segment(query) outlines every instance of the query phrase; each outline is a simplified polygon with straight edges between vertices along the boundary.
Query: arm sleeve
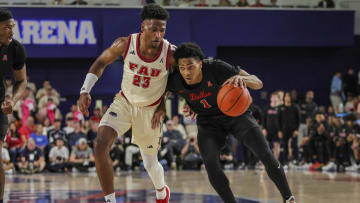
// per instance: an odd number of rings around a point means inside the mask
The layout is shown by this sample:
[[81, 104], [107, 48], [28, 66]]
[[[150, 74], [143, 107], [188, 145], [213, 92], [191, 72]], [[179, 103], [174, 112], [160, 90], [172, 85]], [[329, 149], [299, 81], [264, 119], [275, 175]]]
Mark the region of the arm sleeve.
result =
[[222, 83], [224, 82], [231, 77], [235, 75], [239, 74], [239, 73], [241, 69], [239, 66], [233, 66], [223, 61], [219, 60], [215, 60], [211, 63], [210, 67], [215, 76], [217, 77], [219, 82]]
[[24, 46], [19, 43], [18, 42], [15, 48], [15, 56], [14, 54], [15, 58], [13, 68], [15, 70], [21, 70], [24, 66], [26, 58], [26, 54]]

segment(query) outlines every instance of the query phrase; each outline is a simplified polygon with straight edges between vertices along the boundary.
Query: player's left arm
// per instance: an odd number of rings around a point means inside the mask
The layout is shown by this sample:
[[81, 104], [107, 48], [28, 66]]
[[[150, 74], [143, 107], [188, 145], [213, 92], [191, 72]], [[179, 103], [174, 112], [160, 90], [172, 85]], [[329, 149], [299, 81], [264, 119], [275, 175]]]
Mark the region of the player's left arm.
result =
[[22, 68], [18, 70], [13, 69], [14, 79], [15, 77], [15, 82], [13, 92], [13, 96], [11, 99], [7, 99], [2, 103], [1, 108], [4, 114], [11, 114], [15, 105], [22, 97], [27, 84], [26, 71], [26, 65], [24, 64]]
[[235, 84], [234, 85], [235, 87], [239, 86], [240, 87], [248, 87], [255, 90], [261, 89], [263, 87], [263, 83], [262, 82], [257, 76], [253, 75], [251, 75], [244, 70], [242, 68], [237, 75], [231, 77], [227, 80], [224, 82], [223, 86], [228, 84], [229, 85]]

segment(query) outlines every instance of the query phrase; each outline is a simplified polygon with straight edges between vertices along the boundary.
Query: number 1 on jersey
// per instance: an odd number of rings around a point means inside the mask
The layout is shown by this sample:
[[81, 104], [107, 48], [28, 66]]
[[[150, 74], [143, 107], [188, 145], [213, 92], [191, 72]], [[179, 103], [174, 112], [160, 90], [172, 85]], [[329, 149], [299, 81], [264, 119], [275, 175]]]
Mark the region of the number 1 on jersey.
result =
[[209, 104], [208, 103], [205, 99], [203, 99], [199, 102], [202, 103], [205, 109], [206, 109], [213, 107]]

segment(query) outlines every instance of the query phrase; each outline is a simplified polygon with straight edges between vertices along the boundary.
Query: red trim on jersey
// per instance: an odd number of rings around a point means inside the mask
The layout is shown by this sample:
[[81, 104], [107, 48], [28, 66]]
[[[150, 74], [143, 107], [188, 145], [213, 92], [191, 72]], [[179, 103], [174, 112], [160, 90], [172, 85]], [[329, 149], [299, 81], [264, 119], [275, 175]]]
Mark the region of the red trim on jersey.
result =
[[140, 32], [137, 36], [136, 47], [137, 54], [142, 61], [149, 63], [151, 63], [157, 60], [161, 54], [162, 53], [163, 45], [163, 39], [160, 44], [160, 49], [157, 54], [153, 59], [146, 59], [141, 55], [140, 50], [140, 37], [141, 33]]
[[170, 63], [169, 59], [170, 59], [171, 48], [171, 44], [169, 43], [167, 54], [166, 61], [166, 70], [169, 70]]
[[125, 49], [123, 56], [123, 57], [124, 62], [127, 55], [131, 41], [131, 33], [128, 37], [128, 42]]
[[[160, 103], [162, 98], [164, 97], [161, 96], [158, 100], [151, 104], [146, 106], [147, 107], [155, 106], [156, 105]], [[120, 93], [128, 102], [128, 100], [123, 92], [124, 91], [120, 91]]]

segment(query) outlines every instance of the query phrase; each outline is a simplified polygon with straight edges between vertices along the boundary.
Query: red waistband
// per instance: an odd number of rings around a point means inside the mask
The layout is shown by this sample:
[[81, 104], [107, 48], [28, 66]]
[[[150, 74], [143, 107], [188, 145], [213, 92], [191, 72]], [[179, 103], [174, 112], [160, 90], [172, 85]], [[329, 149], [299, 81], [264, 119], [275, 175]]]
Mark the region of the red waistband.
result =
[[[156, 105], [160, 103], [162, 98], [161, 96], [158, 100], [151, 104], [146, 106], [147, 107], [155, 106]], [[128, 100], [123, 92], [124, 91], [120, 91], [121, 95], [127, 100]]]

